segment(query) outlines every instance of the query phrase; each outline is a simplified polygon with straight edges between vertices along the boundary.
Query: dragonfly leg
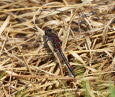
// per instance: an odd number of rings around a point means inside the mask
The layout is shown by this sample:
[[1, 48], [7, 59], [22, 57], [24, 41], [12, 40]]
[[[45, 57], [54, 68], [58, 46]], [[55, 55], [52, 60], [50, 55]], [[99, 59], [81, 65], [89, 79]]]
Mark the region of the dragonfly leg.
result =
[[48, 38], [45, 34], [43, 37], [44, 44], [43, 44], [45, 49], [46, 48], [48, 47], [47, 41], [48, 43]]

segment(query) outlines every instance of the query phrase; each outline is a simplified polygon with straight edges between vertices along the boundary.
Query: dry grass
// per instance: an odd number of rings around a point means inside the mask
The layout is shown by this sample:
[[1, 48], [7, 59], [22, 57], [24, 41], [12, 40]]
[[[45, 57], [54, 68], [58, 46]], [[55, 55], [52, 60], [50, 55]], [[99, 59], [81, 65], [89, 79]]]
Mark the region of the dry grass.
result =
[[[111, 96], [110, 87], [114, 88], [115, 82], [115, 0], [59, 0], [60, 2], [57, 0], [0, 0], [0, 62], [0, 97], [85, 97], [115, 97]], [[53, 55], [51, 51], [44, 47], [43, 37], [46, 27], [52, 28], [59, 36], [63, 43], [62, 48], [65, 54], [73, 68], [76, 75], [76, 79], [68, 77], [68, 73], [63, 63], [60, 59], [56, 53]]]

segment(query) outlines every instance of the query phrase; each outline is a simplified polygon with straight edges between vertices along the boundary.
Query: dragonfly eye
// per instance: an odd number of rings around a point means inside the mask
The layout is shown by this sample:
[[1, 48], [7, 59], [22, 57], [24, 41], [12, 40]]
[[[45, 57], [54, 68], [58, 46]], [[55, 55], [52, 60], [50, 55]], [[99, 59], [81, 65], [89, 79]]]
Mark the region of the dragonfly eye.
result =
[[45, 32], [46, 35], [48, 35], [52, 33], [52, 29], [47, 29]]

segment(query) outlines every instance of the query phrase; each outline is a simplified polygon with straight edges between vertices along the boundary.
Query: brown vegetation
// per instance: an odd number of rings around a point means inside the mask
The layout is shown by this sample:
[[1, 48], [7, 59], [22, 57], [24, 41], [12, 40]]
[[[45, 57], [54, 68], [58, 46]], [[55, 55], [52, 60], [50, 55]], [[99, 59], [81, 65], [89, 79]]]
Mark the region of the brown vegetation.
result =
[[[0, 0], [0, 62], [0, 97], [62, 97], [78, 97], [88, 95], [88, 97], [109, 97], [110, 93], [109, 89], [110, 83], [115, 84], [115, 0]], [[53, 29], [58, 35], [62, 41], [62, 49], [68, 60], [73, 68], [74, 72], [76, 73], [76, 77], [74, 78], [69, 77], [69, 75], [62, 61], [55, 52], [48, 49], [48, 47], [44, 47], [44, 43], [43, 39], [44, 31], [47, 27]]]

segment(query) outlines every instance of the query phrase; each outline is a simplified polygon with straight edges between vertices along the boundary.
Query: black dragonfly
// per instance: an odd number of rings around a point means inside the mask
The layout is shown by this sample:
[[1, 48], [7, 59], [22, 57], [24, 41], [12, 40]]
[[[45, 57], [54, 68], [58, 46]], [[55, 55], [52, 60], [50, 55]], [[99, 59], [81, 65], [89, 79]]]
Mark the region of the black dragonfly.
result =
[[72, 69], [64, 54], [62, 51], [61, 46], [62, 46], [62, 42], [59, 38], [54, 32], [52, 29], [47, 29], [46, 31], [45, 29], [45, 33], [44, 37], [47, 37], [47, 41], [50, 41], [55, 50], [57, 50], [61, 56], [66, 65], [68, 70], [71, 75], [71, 77], [75, 77], [75, 74]]

